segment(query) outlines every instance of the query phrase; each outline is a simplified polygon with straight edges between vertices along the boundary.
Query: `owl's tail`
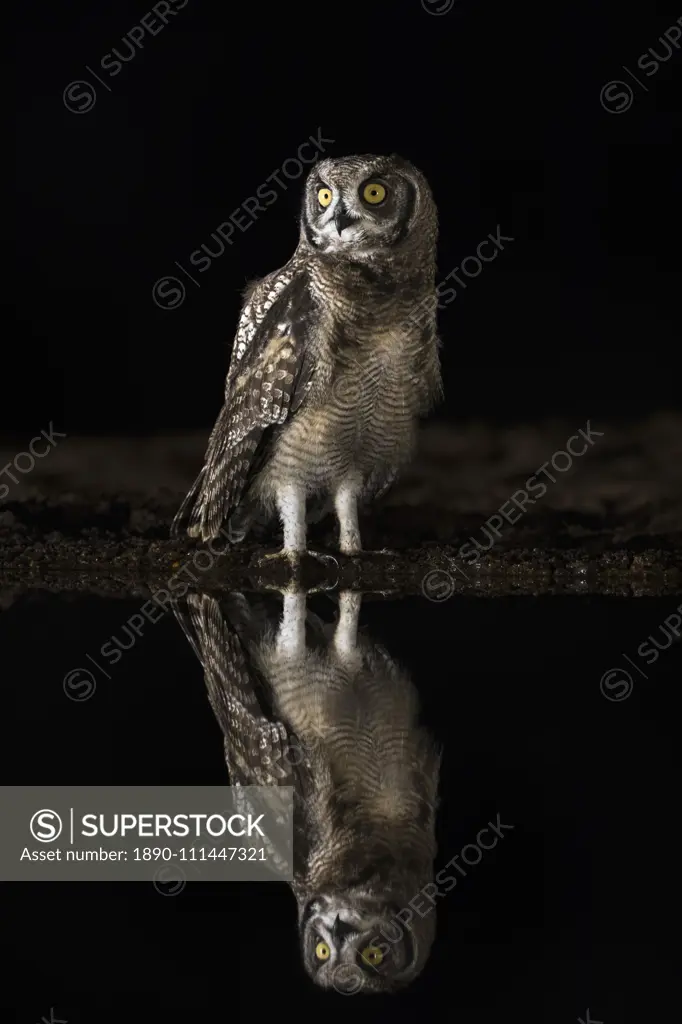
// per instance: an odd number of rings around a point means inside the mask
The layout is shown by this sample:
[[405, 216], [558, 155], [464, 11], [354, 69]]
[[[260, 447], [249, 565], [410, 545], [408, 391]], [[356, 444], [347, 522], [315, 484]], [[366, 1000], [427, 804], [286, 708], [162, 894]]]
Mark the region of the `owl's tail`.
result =
[[198, 475], [195, 480], [177, 512], [172, 522], [170, 531], [172, 536], [178, 536], [182, 533], [188, 531], [190, 515], [193, 508], [195, 499], [205, 473], [205, 467]]
[[253, 511], [248, 502], [240, 505], [257, 441], [252, 432], [235, 445], [228, 446], [224, 438], [223, 425], [220, 417], [210, 440], [204, 466], [198, 475], [174, 518], [170, 532], [176, 536], [185, 530], [190, 537], [199, 537], [205, 542], [217, 538], [222, 531], [230, 543], [236, 544], [243, 540], [251, 526]]

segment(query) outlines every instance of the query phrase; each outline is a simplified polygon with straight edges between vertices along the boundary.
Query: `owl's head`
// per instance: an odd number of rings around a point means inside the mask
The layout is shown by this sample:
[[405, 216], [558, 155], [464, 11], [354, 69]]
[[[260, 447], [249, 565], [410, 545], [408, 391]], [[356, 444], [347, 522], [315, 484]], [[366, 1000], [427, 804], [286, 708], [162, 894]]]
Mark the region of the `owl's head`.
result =
[[417, 248], [432, 250], [436, 242], [437, 221], [436, 210], [430, 189], [423, 174], [410, 163], [397, 155], [383, 156], [365, 155], [323, 160], [313, 167], [306, 182], [301, 221], [301, 239], [316, 251], [353, 260], [399, 254]]
[[378, 897], [364, 896], [350, 891], [345, 893], [320, 895], [301, 908], [300, 927], [303, 960], [306, 971], [317, 985], [344, 994], [388, 993], [407, 986], [420, 974], [428, 957], [435, 934], [436, 923], [435, 908], [423, 916], [402, 912], [400, 906]]

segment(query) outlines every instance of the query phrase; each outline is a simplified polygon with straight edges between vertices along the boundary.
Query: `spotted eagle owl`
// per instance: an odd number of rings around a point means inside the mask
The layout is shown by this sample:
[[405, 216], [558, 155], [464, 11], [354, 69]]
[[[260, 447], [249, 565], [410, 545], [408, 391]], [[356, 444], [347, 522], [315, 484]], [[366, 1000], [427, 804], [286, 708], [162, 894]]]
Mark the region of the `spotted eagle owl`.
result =
[[384, 649], [357, 632], [361, 594], [340, 592], [337, 624], [327, 624], [307, 610], [305, 592], [296, 588], [285, 593], [282, 620], [276, 598], [274, 615], [264, 599], [232, 594], [220, 603], [208, 595], [192, 595], [174, 611], [203, 666], [210, 701], [224, 736], [225, 755], [231, 786], [291, 786], [294, 795], [293, 890], [298, 906], [298, 923], [303, 965], [316, 984], [342, 992], [392, 992], [414, 980], [425, 966], [435, 933], [435, 907], [416, 915], [409, 906], [433, 880], [437, 794], [441, 752], [431, 735], [419, 723], [418, 696], [409, 678]]
[[295, 565], [306, 550], [307, 501], [333, 503], [340, 526], [339, 549], [347, 555], [361, 550], [357, 507], [384, 493], [413, 452], [418, 418], [429, 411], [441, 395], [435, 292], [437, 214], [431, 191], [422, 173], [403, 158], [370, 156], [325, 159], [312, 169], [305, 186], [298, 247], [287, 264], [247, 289], [227, 375], [224, 404], [213, 429], [202, 469], [172, 523], [175, 534], [185, 527], [190, 536], [213, 539], [229, 519], [231, 540], [243, 539], [257, 513], [279, 513], [285, 535], [281, 555]]

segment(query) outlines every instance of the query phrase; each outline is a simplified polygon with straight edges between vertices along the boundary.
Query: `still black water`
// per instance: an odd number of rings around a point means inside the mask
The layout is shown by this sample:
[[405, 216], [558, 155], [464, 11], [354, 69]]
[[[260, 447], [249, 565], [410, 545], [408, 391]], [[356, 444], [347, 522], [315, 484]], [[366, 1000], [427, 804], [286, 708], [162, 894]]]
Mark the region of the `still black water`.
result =
[[[83, 1024], [104, 1020], [224, 1020], [291, 1012], [360, 1019], [430, 1018], [469, 1022], [525, 1021], [558, 1024], [590, 1019], [607, 1023], [657, 1020], [664, 1006], [672, 1007], [677, 935], [668, 940], [670, 873], [676, 855], [677, 788], [674, 755], [679, 725], [671, 710], [680, 675], [680, 643], [671, 643], [650, 665], [636, 650], [649, 637], [667, 643], [661, 624], [674, 613], [681, 598], [533, 597], [382, 600], [368, 596], [361, 603], [360, 630], [401, 665], [417, 690], [425, 724], [444, 749], [439, 784], [436, 869], [446, 864], [491, 820], [514, 827], [437, 902], [437, 935], [427, 966], [415, 983], [396, 996], [347, 996], [319, 991], [303, 972], [297, 940], [295, 900], [285, 883], [190, 882], [173, 895], [146, 883], [3, 883], [0, 892], [5, 942], [2, 1001], [17, 1021], [36, 1022], [43, 1016]], [[101, 647], [113, 637], [130, 644], [122, 628], [145, 600], [35, 593], [21, 595], [0, 614], [3, 697], [7, 733], [3, 751], [3, 780], [10, 785], [225, 785], [223, 737], [209, 704], [202, 666], [172, 614], [150, 625], [114, 665], [101, 658]], [[88, 665], [97, 685], [86, 701], [69, 700], [62, 683], [67, 672]], [[324, 617], [334, 616], [334, 596], [315, 595], [308, 605]], [[628, 671], [634, 686], [622, 675], [599, 687], [609, 669]]]

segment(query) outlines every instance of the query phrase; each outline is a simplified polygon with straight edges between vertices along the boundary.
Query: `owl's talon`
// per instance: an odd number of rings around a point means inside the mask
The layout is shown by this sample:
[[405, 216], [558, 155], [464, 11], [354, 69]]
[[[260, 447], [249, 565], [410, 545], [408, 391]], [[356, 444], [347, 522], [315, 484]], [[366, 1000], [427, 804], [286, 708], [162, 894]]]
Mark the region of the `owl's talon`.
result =
[[[252, 562], [252, 567], [254, 571], [254, 581], [258, 590], [278, 593], [280, 596], [300, 590], [300, 578], [301, 556], [298, 552], [287, 550], [279, 550], [262, 554]], [[262, 577], [258, 571], [267, 571], [270, 577], [270, 572], [274, 569], [276, 576], [280, 576], [279, 565], [289, 569], [287, 582]]]
[[324, 553], [308, 551], [306, 553], [308, 557], [314, 559], [327, 567], [333, 564], [336, 569], [339, 570], [339, 565], [338, 561], [334, 556]]
[[339, 567], [338, 561], [333, 555], [307, 550], [302, 552], [286, 550], [264, 553], [255, 561], [254, 566], [258, 568], [265, 568], [274, 563], [287, 563], [293, 571], [298, 571], [301, 567], [303, 560], [307, 558], [315, 560], [327, 568], [333, 565], [337, 571]]
[[301, 565], [302, 553], [289, 550], [280, 550], [263, 554], [254, 563], [254, 568], [267, 568], [273, 565], [286, 563], [293, 573], [299, 573]]

